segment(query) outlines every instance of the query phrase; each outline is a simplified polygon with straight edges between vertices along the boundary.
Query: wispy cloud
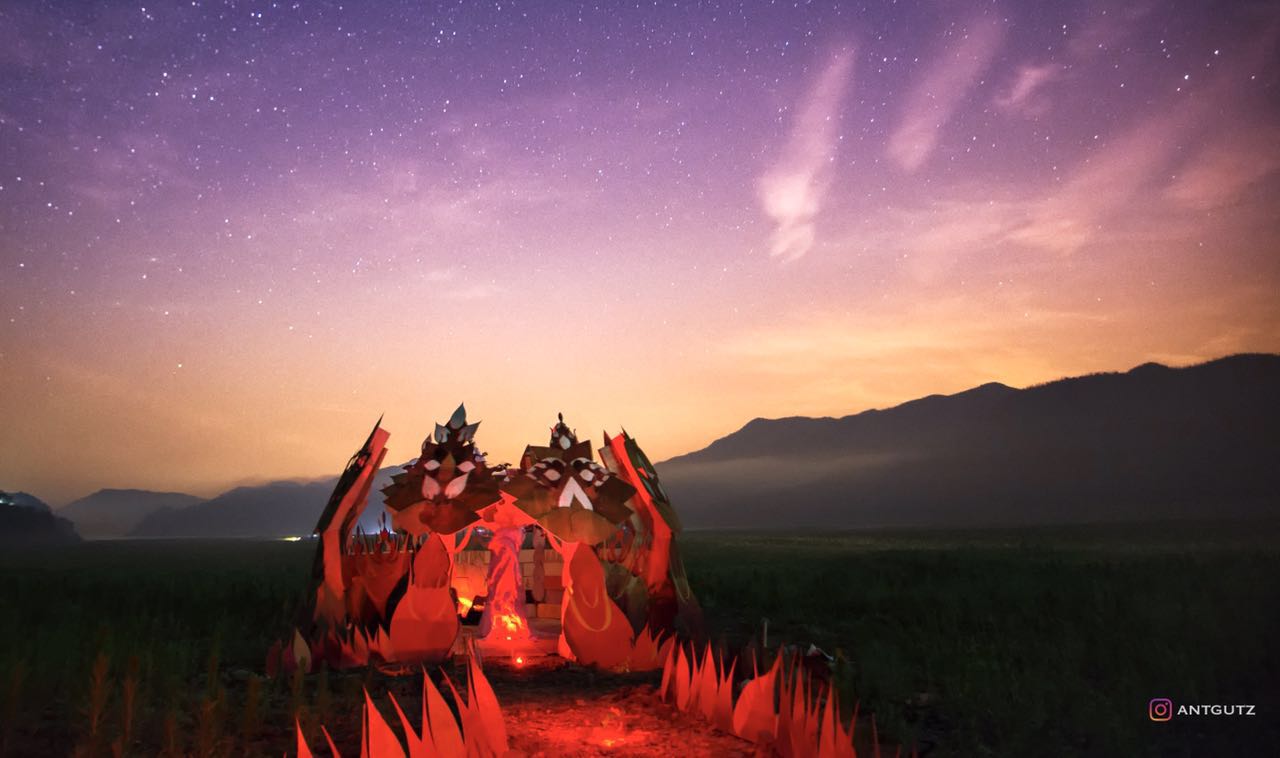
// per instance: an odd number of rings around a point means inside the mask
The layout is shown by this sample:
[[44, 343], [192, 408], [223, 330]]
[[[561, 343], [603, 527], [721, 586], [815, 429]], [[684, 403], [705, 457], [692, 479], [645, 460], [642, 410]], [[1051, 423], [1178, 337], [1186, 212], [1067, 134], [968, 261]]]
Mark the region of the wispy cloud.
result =
[[1142, 219], [1160, 217], [1164, 229], [1182, 210], [1169, 201], [1175, 197], [1191, 205], [1191, 197], [1223, 189], [1220, 177], [1200, 179], [1211, 170], [1207, 166], [1196, 171], [1179, 190], [1160, 191], [1173, 164], [1180, 140], [1200, 126], [1201, 107], [1194, 106], [1162, 112], [1161, 117], [1141, 120], [1090, 155], [1058, 184], [1027, 190], [1020, 196], [942, 198], [905, 208], [888, 209], [856, 230], [861, 240], [872, 239], [878, 247], [899, 253], [904, 269], [920, 282], [936, 282], [966, 257], [1007, 243], [1031, 252], [1070, 256], [1100, 238], [1116, 233], [1113, 224], [1135, 225]]
[[[904, 269], [920, 282], [938, 281], [965, 257], [1008, 244], [1030, 253], [1069, 256], [1104, 242], [1168, 239], [1187, 227], [1187, 209], [1208, 210], [1234, 202], [1280, 168], [1280, 159], [1274, 155], [1278, 130], [1256, 117], [1257, 105], [1231, 84], [1245, 78], [1266, 60], [1277, 33], [1269, 27], [1245, 43], [1237, 57], [1220, 65], [1194, 94], [1174, 92], [1152, 108], [1152, 114], [1130, 122], [1108, 139], [1104, 139], [1056, 182], [983, 197], [953, 196], [884, 211], [858, 228], [854, 235], [900, 257]], [[1185, 147], [1219, 131], [1223, 122], [1236, 125], [1188, 155]]]
[[1047, 91], [1056, 84], [1079, 78], [1080, 69], [1128, 39], [1155, 5], [1151, 3], [1139, 3], [1115, 12], [1107, 5], [1088, 9], [1082, 14], [1090, 20], [1077, 28], [1073, 27], [1060, 60], [1024, 63], [1016, 67], [1006, 88], [993, 98], [993, 103], [1004, 111], [1024, 116], [1042, 116], [1050, 110], [1052, 102]]
[[1042, 92], [1044, 86], [1060, 77], [1064, 70], [1061, 66], [1052, 63], [1040, 65], [1029, 64], [1020, 66], [1007, 90], [995, 98], [996, 105], [1006, 110], [1027, 115], [1041, 115], [1047, 111], [1049, 104]]
[[907, 95], [901, 122], [889, 139], [888, 156], [906, 171], [914, 171], [924, 163], [936, 147], [940, 128], [948, 122], [961, 102], [988, 67], [1001, 44], [1005, 33], [1004, 24], [993, 18], [978, 15], [965, 26], [966, 30], [953, 44], [947, 45]]
[[1201, 210], [1215, 208], [1230, 202], [1248, 187], [1280, 169], [1280, 157], [1274, 149], [1280, 142], [1280, 127], [1255, 125], [1239, 129], [1210, 145], [1192, 158], [1166, 190], [1166, 196], [1183, 206]]
[[[1100, 149], [1055, 192], [1031, 205], [1029, 221], [1009, 233], [1009, 239], [1045, 250], [1066, 253], [1073, 253], [1095, 237], [1102, 225], [1113, 218], [1133, 211], [1131, 204], [1144, 190], [1150, 189], [1175, 155], [1180, 137], [1197, 125], [1199, 107], [1193, 106], [1174, 109], [1157, 117], [1141, 121]], [[1152, 211], [1150, 205], [1136, 210]]]
[[770, 255], [789, 261], [799, 259], [812, 248], [816, 239], [815, 223], [830, 181], [830, 165], [836, 146], [839, 108], [853, 71], [853, 50], [845, 49], [835, 54], [801, 104], [787, 144], [778, 162], [759, 179], [759, 192], [764, 211], [776, 224], [770, 240]]

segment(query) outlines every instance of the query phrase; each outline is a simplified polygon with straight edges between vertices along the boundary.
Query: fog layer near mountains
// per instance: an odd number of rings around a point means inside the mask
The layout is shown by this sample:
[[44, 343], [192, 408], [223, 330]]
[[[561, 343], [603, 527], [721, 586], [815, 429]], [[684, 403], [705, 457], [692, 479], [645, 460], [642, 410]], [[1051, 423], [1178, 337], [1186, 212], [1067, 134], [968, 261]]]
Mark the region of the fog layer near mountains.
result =
[[931, 396], [892, 408], [840, 418], [758, 419], [699, 451], [657, 465], [664, 484], [687, 525], [695, 527], [836, 527], [915, 526], [946, 527], [1022, 525], [1181, 518], [1245, 517], [1280, 514], [1280, 468], [1274, 461], [1280, 446], [1280, 355], [1241, 355], [1178, 370], [1148, 363], [1129, 372], [1070, 378], [1023, 390], [990, 384], [951, 396]]
[[91, 539], [122, 537], [128, 535], [147, 517], [156, 512], [187, 508], [202, 502], [202, 498], [182, 493], [170, 492], [158, 492], [134, 489], [104, 489], [72, 502], [58, 510], [59, 515], [72, 521], [81, 536]]
[[[686, 527], [863, 528], [882, 526], [971, 527], [1280, 515], [1280, 355], [1240, 355], [1178, 370], [1147, 363], [1128, 372], [1071, 378], [1021, 390], [991, 383], [951, 396], [930, 396], [895, 407], [838, 418], [757, 419], [701, 450], [656, 465]], [[58, 511], [74, 518], [88, 536], [195, 537], [277, 537], [309, 534], [337, 482], [335, 476], [315, 481], [286, 481], [236, 488], [207, 501], [180, 494], [106, 489]], [[380, 492], [400, 466], [380, 470], [361, 524], [376, 529], [383, 510]], [[95, 517], [112, 523], [94, 527]]]

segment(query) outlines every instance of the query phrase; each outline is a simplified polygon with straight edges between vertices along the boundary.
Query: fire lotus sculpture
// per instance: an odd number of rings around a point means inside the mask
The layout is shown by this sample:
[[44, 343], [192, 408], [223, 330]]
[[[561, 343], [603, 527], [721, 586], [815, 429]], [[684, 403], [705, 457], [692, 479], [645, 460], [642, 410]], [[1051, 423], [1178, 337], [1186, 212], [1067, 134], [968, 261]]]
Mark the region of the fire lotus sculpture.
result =
[[[674, 633], [695, 634], [700, 628], [700, 613], [675, 547], [680, 525], [651, 464], [629, 435], [607, 436], [597, 462], [590, 446], [559, 418], [547, 446], [527, 446], [518, 467], [490, 466], [474, 442], [479, 423], [468, 423], [461, 405], [446, 424], [437, 424], [418, 456], [382, 490], [392, 526], [371, 536], [354, 530], [386, 453], [388, 433], [379, 422], [347, 465], [315, 528], [318, 543], [310, 590], [290, 645], [273, 647], [268, 668], [310, 667], [323, 660], [336, 667], [374, 664], [391, 668], [438, 662], [461, 648], [464, 636], [475, 640], [483, 654], [503, 653], [515, 660], [550, 652], [603, 668], [653, 668], [661, 665], [660, 640]], [[488, 554], [482, 582], [478, 577], [481, 553], [473, 544], [487, 541]], [[462, 624], [482, 608], [478, 627]]]

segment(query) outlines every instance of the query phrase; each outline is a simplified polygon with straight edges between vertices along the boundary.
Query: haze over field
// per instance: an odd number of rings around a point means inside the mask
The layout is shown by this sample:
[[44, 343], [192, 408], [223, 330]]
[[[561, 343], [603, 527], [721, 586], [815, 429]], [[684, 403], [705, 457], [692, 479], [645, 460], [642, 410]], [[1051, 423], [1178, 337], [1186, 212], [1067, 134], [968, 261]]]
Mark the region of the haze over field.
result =
[[562, 412], [585, 438], [627, 427], [655, 461], [687, 453], [757, 417], [841, 416], [997, 381], [1015, 387], [1154, 361], [1181, 366], [1240, 352], [1280, 352], [1280, 197], [1276, 50], [1280, 11], [1274, 3], [915, 2], [878, 4], [666, 4], [661, 6], [359, 3], [137, 5], [15, 2], [0, 9], [0, 487], [34, 493], [57, 506], [104, 488], [134, 487], [212, 497], [237, 484], [333, 476], [381, 413], [392, 433], [388, 460], [412, 459], [432, 425], [465, 400], [494, 459], [513, 459]]
[[757, 419], [704, 449], [658, 465], [669, 496], [682, 505], [682, 518], [690, 526], [860, 528], [883, 526], [952, 527], [1009, 526], [1209, 518], [1280, 517], [1280, 469], [1274, 464], [1280, 433], [1280, 355], [1240, 355], [1181, 370], [1148, 363], [1125, 373], [1072, 378], [1021, 390], [993, 383], [950, 396], [930, 396], [893, 408], [838, 418]]
[[[1000, 527], [1032, 525], [1280, 517], [1280, 472], [1273, 459], [1280, 442], [1280, 355], [1239, 355], [1180, 370], [1149, 363], [1125, 373], [1072, 378], [1021, 390], [991, 383], [950, 396], [934, 396], [842, 418], [757, 419], [700, 450], [655, 465], [686, 526], [751, 528]], [[206, 501], [172, 493], [103, 491], [61, 510], [85, 537], [277, 537], [309, 534], [335, 485], [336, 475], [312, 481], [283, 481], [235, 488]], [[378, 472], [361, 524], [367, 532], [378, 529], [383, 511], [381, 490], [402, 467], [393, 464]]]

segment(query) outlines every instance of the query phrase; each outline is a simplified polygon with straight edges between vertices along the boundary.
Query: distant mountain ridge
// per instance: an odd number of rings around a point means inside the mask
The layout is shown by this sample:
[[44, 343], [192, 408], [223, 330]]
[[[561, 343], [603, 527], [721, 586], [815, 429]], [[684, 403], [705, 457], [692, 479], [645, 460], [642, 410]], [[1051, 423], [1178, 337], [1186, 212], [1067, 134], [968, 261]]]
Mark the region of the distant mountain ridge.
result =
[[[685, 525], [696, 527], [814, 528], [1011, 526], [1118, 520], [1142, 521], [1189, 517], [1278, 515], [1280, 504], [1280, 355], [1235, 355], [1182, 369], [1147, 363], [1123, 373], [1092, 374], [1019, 389], [992, 382], [952, 395], [931, 395], [888, 408], [841, 417], [757, 419], [703, 449], [656, 464]], [[309, 534], [337, 481], [337, 476], [312, 481], [279, 481], [235, 488], [207, 501], [186, 494], [106, 489], [59, 510], [58, 515], [75, 514], [78, 523], [99, 511], [123, 509], [117, 521], [137, 520], [125, 535], [143, 537], [277, 537]], [[383, 509], [378, 493], [402, 467], [393, 465], [379, 471], [361, 524], [375, 529]], [[89, 525], [85, 536], [105, 536]]]
[[[338, 476], [306, 481], [277, 481], [259, 485], [237, 487], [213, 498], [184, 509], [157, 511], [143, 518], [129, 534], [135, 537], [215, 537], [220, 538], [305, 536], [311, 533], [335, 486]], [[368, 505], [360, 522], [367, 529], [375, 529], [383, 509], [378, 491], [391, 483], [391, 475], [402, 470], [400, 465], [381, 469], [375, 478]]]
[[55, 514], [45, 502], [25, 492], [10, 492], [0, 491], [0, 546], [17, 548], [79, 542], [80, 538], [71, 522]]
[[696, 527], [816, 527], [1021, 525], [1123, 519], [1143, 520], [1203, 516], [1245, 516], [1280, 513], [1280, 467], [1274, 464], [1280, 445], [1280, 355], [1245, 354], [1178, 369], [1148, 362], [1125, 373], [1096, 374], [1059, 380], [1019, 390], [992, 382], [954, 395], [925, 397], [891, 408], [836, 418], [757, 419], [701, 450], [656, 464], [665, 486], [687, 524]]
[[136, 528], [143, 519], [158, 511], [179, 510], [204, 502], [203, 498], [176, 492], [159, 492], [136, 489], [103, 489], [72, 502], [58, 510], [58, 515], [71, 520], [83, 537], [91, 539], [109, 538], [126, 536]]

